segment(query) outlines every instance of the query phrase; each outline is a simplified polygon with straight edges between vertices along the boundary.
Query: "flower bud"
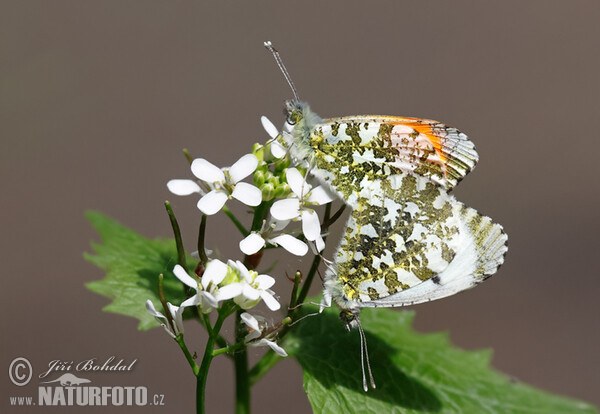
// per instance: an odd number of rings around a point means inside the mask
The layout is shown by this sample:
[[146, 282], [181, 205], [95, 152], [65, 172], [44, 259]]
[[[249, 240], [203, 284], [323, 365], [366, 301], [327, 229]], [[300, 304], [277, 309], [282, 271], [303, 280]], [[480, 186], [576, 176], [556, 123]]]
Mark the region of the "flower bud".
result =
[[284, 198], [289, 194], [291, 190], [288, 184], [286, 183], [282, 183], [275, 188], [275, 191], [274, 196], [277, 198]]
[[253, 181], [254, 185], [260, 188], [264, 185], [265, 181], [265, 173], [259, 169], [257, 169], [254, 174], [253, 177]]
[[267, 201], [272, 200], [275, 196], [276, 193], [275, 188], [271, 183], [265, 183], [261, 188], [263, 201]]
[[265, 154], [265, 147], [259, 143], [255, 143], [252, 148], [252, 152], [251, 153], [256, 156], [259, 162], [259, 165], [263, 163]]

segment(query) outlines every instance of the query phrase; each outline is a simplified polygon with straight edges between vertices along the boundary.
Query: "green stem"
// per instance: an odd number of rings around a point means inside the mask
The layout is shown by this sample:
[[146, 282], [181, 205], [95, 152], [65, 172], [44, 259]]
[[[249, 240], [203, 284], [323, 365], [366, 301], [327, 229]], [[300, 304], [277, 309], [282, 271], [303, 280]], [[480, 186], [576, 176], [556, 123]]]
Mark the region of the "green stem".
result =
[[[322, 225], [323, 231], [327, 231], [327, 230], [331, 224], [332, 224], [340, 218], [347, 206], [346, 204], [343, 204], [330, 219], [326, 220], [324, 220]], [[332, 204], [328, 204], [329, 207]]]
[[239, 220], [235, 216], [229, 209], [227, 206], [223, 206], [222, 210], [230, 219], [234, 224], [239, 231], [245, 236], [248, 236], [249, 232]]
[[189, 163], [190, 164], [192, 164], [193, 160], [193, 159], [188, 150], [184, 148], [182, 151], [186, 159]]
[[314, 258], [309, 271], [306, 278], [296, 302], [296, 305], [303, 303], [307, 296], [313, 280], [317, 270], [321, 262], [321, 256], [317, 255]]
[[273, 202], [274, 201], [267, 201], [262, 203], [256, 207], [251, 228], [252, 231], [256, 231], [260, 230], [265, 219]]
[[[236, 381], [236, 401], [235, 410], [236, 414], [250, 414], [250, 385], [248, 371], [248, 357], [246, 348], [243, 347], [233, 355]], [[239, 310], [236, 314], [236, 332], [235, 330], [236, 343], [243, 343], [244, 339], [245, 333], [241, 328], [241, 320], [240, 315], [245, 311]]]
[[244, 343], [236, 343], [236, 344], [220, 348], [213, 351], [213, 357], [218, 355], [231, 353], [246, 346], [245, 345]]
[[179, 335], [175, 337], [175, 341], [177, 342], [184, 353], [185, 356], [192, 369], [195, 376], [199, 376], [198, 375], [200, 368], [195, 361], [193, 356], [192, 355], [189, 351], [184, 341], [184, 336], [183, 334], [179, 334]]
[[[313, 280], [319, 266], [321, 262], [321, 255], [315, 255], [309, 271], [307, 275], [304, 283], [296, 303], [299, 304], [303, 303], [307, 296]], [[331, 207], [331, 203], [326, 205], [321, 232], [327, 231], [330, 223]], [[343, 207], [335, 213], [339, 217], [338, 212], [341, 216], [340, 210], [343, 211]], [[326, 235], [322, 238], [326, 241]]]
[[209, 370], [213, 357], [213, 351], [216, 338], [226, 317], [230, 314], [225, 306], [219, 310], [217, 319], [214, 326], [209, 331], [209, 335], [201, 365], [197, 373], [196, 402], [197, 413], [205, 413], [206, 411], [205, 405], [206, 397], [206, 384]]
[[178, 264], [185, 269], [186, 267], [186, 262], [185, 251], [183, 245], [180, 229], [170, 203], [166, 200], [164, 204], [168, 214], [175, 238], [178, 256]]
[[[209, 334], [211, 334], [213, 328], [210, 324], [210, 321], [207, 314], [202, 314], [198, 312], [200, 314], [198, 318], [199, 322], [203, 325]], [[218, 334], [216, 335], [215, 336], [215, 341], [218, 346], [222, 348], [227, 347], [229, 346], [226, 340], [219, 334]], [[229, 357], [231, 356], [227, 355], [225, 355]]]
[[197, 243], [199, 258], [201, 263], [205, 267], [208, 261], [208, 258], [206, 254], [204, 241], [205, 239], [206, 224], [207, 216], [203, 214], [201, 219], [201, 223], [199, 229], [198, 241]]
[[290, 316], [293, 310], [294, 309], [298, 302], [298, 290], [302, 277], [300, 271], [297, 271], [294, 276], [294, 282], [291, 294], [290, 302], [289, 307], [288, 316]]

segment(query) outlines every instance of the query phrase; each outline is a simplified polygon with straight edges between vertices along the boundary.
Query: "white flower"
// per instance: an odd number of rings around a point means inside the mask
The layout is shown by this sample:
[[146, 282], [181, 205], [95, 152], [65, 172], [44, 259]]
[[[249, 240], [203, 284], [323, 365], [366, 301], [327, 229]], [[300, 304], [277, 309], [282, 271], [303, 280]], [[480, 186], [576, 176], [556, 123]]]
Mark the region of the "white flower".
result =
[[267, 133], [272, 139], [270, 143], [270, 147], [271, 153], [273, 157], [278, 159], [284, 157], [287, 153], [286, 148], [277, 141], [278, 136], [280, 135], [279, 132], [272, 122], [265, 116], [261, 116], [261, 122], [263, 127]]
[[200, 306], [202, 313], [208, 313], [218, 306], [219, 301], [230, 299], [242, 293], [242, 283], [233, 283], [218, 287], [225, 277], [228, 271], [227, 265], [216, 259], [208, 263], [200, 281], [191, 277], [180, 265], [176, 265], [173, 272], [178, 279], [186, 285], [196, 290], [196, 294], [182, 303], [180, 307], [196, 306]]
[[249, 206], [258, 206], [262, 200], [261, 190], [251, 184], [240, 181], [252, 174], [258, 166], [258, 159], [252, 154], [246, 154], [230, 167], [221, 169], [204, 159], [195, 159], [191, 165], [192, 173], [205, 184], [208, 190], [206, 193], [194, 180], [180, 179], [170, 180], [167, 184], [168, 190], [177, 195], [189, 195], [195, 193], [203, 194], [197, 205], [204, 214], [211, 215], [216, 214], [225, 204], [228, 198], [235, 198]]
[[262, 299], [270, 310], [275, 311], [280, 309], [280, 305], [274, 296], [274, 292], [269, 289], [275, 284], [275, 279], [269, 275], [259, 274], [254, 271], [249, 271], [242, 262], [238, 261], [234, 262], [229, 259], [228, 266], [239, 274], [239, 281], [242, 288], [240, 293], [233, 298], [235, 303], [239, 305], [242, 309], [248, 309], [255, 306]]
[[323, 186], [318, 186], [314, 188], [310, 185], [296, 168], [289, 168], [286, 173], [287, 182], [295, 196], [287, 199], [276, 201], [272, 206], [270, 211], [272, 216], [277, 220], [288, 220], [300, 218], [302, 222], [302, 230], [307, 240], [315, 242], [318, 252], [324, 248], [324, 244], [321, 234], [321, 228], [318, 215], [310, 206], [326, 204], [330, 202], [334, 199], [326, 190]]
[[289, 234], [277, 234], [277, 232], [283, 230], [290, 221], [272, 221], [268, 224], [264, 224], [260, 232], [252, 232], [239, 243], [240, 250], [247, 255], [251, 255], [256, 253], [268, 243], [275, 245], [279, 245], [292, 254], [299, 256], [304, 256], [308, 251], [308, 247], [304, 242]]
[[146, 304], [146, 309], [161, 325], [170, 336], [174, 338], [178, 335], [184, 333], [183, 322], [182, 316], [184, 308], [183, 306], [177, 307], [168, 302], [167, 303], [168, 308], [174, 325], [172, 330], [168, 323], [168, 318], [164, 315], [156, 310], [152, 301], [147, 299]]
[[263, 332], [267, 326], [265, 319], [259, 316], [254, 316], [246, 312], [240, 315], [242, 321], [248, 328], [249, 332], [245, 339], [246, 343], [252, 346], [269, 346], [274, 352], [283, 357], [287, 357], [288, 355], [285, 350], [273, 341], [266, 338], [262, 338], [257, 341], [256, 339], [260, 338], [263, 334]]

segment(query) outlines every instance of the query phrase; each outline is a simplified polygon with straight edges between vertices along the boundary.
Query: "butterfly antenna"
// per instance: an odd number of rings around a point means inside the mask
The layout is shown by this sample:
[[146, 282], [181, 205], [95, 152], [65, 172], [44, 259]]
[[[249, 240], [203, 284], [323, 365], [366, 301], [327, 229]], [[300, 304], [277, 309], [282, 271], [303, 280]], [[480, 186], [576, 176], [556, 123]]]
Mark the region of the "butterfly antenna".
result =
[[358, 318], [358, 316], [356, 319], [361, 341], [361, 362], [363, 385], [364, 391], [367, 392], [368, 388], [365, 372], [364, 366], [365, 367], [364, 361], [366, 360], [366, 364], [371, 388], [374, 389], [376, 388], [370, 365], [367, 345], [366, 336]]
[[299, 97], [297, 91], [291, 78], [281, 58], [279, 53], [272, 45], [271, 41], [265, 41], [264, 45], [271, 53], [284, 76], [287, 82], [292, 90], [295, 100], [299, 102]]

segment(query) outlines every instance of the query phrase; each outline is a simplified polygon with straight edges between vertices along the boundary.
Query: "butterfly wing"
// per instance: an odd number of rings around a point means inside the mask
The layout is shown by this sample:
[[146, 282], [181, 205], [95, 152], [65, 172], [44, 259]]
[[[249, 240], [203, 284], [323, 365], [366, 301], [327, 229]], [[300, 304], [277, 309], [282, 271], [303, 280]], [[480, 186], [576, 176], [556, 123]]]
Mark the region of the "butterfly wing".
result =
[[445, 189], [451, 189], [474, 167], [479, 158], [472, 143], [467, 136], [456, 129], [435, 121], [422, 119], [378, 116], [354, 116], [326, 120], [313, 128], [304, 146], [310, 149], [317, 168], [314, 173], [328, 183], [352, 206], [352, 194], [363, 187], [363, 180], [372, 181], [394, 174], [403, 173], [410, 173], [426, 178]]
[[459, 202], [444, 189], [437, 186], [426, 178], [403, 173], [372, 182], [362, 189], [348, 222], [347, 228], [335, 258], [335, 272], [328, 274], [326, 284], [330, 293], [342, 308], [352, 308], [386, 306], [403, 306], [438, 299], [469, 288], [491, 276], [504, 261], [507, 237], [500, 226]]

